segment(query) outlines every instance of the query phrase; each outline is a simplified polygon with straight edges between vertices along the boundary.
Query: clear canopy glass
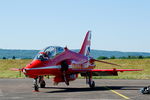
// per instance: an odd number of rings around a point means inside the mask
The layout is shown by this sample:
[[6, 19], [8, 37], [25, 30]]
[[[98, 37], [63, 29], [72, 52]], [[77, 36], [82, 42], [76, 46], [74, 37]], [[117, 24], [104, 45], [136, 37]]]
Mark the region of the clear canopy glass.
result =
[[47, 47], [39, 52], [37, 56], [36, 55], [35, 59], [39, 59], [39, 60], [43, 61], [54, 58], [55, 57], [61, 53], [64, 52], [64, 48], [62, 47], [54, 46], [51, 46]]

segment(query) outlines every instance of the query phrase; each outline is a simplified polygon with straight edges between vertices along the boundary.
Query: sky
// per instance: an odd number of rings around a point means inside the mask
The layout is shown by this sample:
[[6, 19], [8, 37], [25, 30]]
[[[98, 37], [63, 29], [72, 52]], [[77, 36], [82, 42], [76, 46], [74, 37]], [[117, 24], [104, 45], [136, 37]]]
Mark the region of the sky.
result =
[[84, 38], [87, 31], [90, 30], [92, 31], [92, 39], [91, 48], [98, 50], [120, 51], [129, 52], [150, 52], [150, 18], [150, 0], [0, 0], [0, 48], [5, 49], [36, 49], [40, 50], [48, 46], [60, 46], [64, 47], [66, 46], [71, 49], [80, 49]]

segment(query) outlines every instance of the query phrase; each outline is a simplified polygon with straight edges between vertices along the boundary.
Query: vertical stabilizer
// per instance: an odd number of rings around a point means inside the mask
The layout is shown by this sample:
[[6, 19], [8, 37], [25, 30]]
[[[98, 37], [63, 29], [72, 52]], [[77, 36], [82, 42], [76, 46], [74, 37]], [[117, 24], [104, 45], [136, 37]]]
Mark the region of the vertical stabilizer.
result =
[[81, 49], [79, 53], [84, 55], [85, 56], [89, 56], [90, 52], [91, 38], [91, 31], [88, 31], [86, 34], [86, 36], [82, 45]]

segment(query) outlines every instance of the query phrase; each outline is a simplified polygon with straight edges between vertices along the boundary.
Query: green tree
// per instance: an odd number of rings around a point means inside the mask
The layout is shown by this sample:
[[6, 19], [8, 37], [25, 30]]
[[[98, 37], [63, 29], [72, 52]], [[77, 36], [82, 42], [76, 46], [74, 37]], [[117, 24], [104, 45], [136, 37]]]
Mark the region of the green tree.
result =
[[131, 56], [128, 56], [128, 59], [131, 59]]
[[111, 56], [110, 59], [116, 59], [116, 57], [115, 56]]
[[12, 59], [16, 59], [15, 55], [14, 57], [13, 55]]
[[143, 59], [145, 57], [142, 56], [138, 56], [138, 59]]
[[100, 56], [96, 59], [107, 59], [109, 58], [104, 56]]
[[1, 58], [4, 59], [6, 59], [6, 57]]
[[123, 56], [121, 57], [118, 58], [120, 59], [127, 59], [127, 57]]

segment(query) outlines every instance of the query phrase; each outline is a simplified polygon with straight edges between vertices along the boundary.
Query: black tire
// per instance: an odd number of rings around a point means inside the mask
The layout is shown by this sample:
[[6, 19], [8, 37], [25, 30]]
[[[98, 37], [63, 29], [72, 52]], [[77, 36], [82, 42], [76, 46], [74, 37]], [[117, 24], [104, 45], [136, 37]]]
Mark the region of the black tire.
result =
[[69, 86], [69, 82], [65, 82], [66, 85]]
[[95, 82], [93, 80], [92, 83], [89, 84], [90, 88], [94, 88], [95, 86]]
[[44, 80], [43, 79], [40, 83], [40, 88], [45, 88], [46, 84]]

